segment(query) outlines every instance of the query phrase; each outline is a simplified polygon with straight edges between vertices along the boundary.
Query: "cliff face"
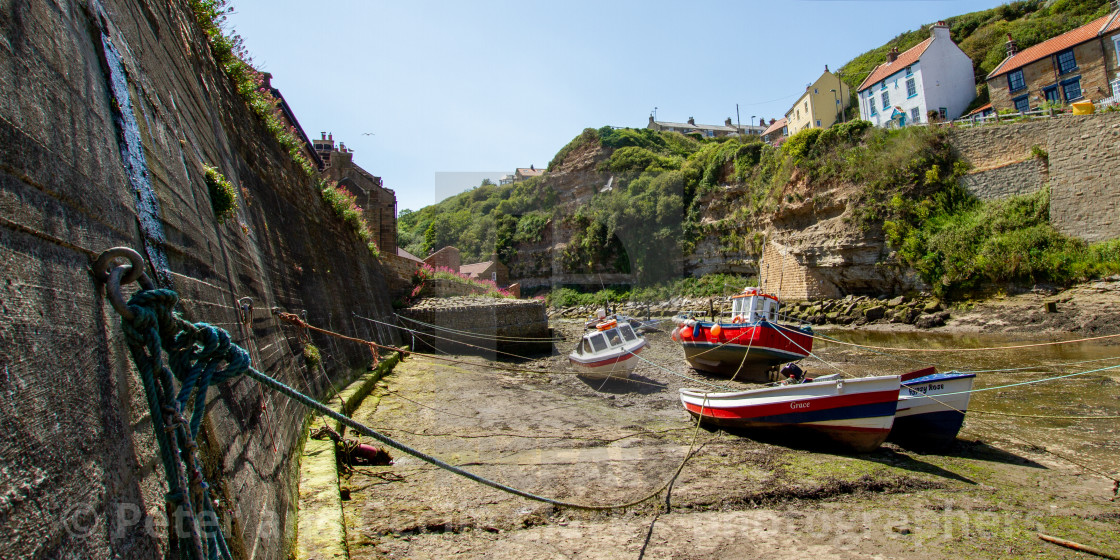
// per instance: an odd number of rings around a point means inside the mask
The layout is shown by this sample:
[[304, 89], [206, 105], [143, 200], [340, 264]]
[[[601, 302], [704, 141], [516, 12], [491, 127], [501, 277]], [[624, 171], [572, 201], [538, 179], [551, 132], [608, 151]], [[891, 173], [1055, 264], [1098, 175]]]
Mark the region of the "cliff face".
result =
[[[92, 260], [105, 248], [123, 244], [165, 259], [167, 270], [156, 275], [180, 293], [185, 317], [225, 327], [250, 352], [257, 368], [314, 395], [369, 361], [369, 350], [315, 336], [327, 370], [306, 370], [295, 333], [275, 320], [270, 308], [306, 313], [308, 321], [367, 339], [395, 342], [394, 334], [354, 320], [352, 313], [375, 318], [391, 315], [381, 268], [355, 234], [323, 203], [315, 187], [251, 113], [214, 60], [186, 0], [143, 2], [126, 0], [45, 2], [14, 0], [0, 7], [0, 288], [0, 548], [10, 557], [161, 557], [166, 543], [164, 481], [146, 405], [114, 311], [88, 272]], [[285, 558], [294, 527], [295, 455], [305, 410], [242, 379], [210, 392], [201, 446], [231, 545], [242, 557]], [[235, 185], [239, 198], [237, 213], [223, 224], [215, 222], [202, 166], [215, 166]], [[236, 309], [241, 298], [252, 298], [252, 316], [241, 324]]]

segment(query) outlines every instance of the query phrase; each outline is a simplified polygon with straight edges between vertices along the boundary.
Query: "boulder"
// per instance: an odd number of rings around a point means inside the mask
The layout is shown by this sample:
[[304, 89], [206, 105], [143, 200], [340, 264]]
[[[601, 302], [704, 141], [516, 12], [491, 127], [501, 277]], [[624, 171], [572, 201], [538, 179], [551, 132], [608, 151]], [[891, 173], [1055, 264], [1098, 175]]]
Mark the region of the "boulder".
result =
[[886, 307], [879, 305], [874, 306], [864, 310], [864, 317], [869, 321], [873, 321], [881, 319], [886, 315]]
[[901, 295], [891, 299], [887, 301], [887, 305], [891, 307], [896, 307], [901, 305], [907, 302], [906, 296]]

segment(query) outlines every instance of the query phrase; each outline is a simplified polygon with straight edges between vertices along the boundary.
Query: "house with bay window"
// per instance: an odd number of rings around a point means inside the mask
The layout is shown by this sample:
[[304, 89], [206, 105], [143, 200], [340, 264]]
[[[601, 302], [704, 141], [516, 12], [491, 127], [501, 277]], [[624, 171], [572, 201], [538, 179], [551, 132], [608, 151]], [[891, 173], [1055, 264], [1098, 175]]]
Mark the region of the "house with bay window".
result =
[[896, 48], [888, 53], [886, 62], [876, 67], [864, 80], [857, 89], [861, 118], [881, 127], [892, 128], [927, 122], [931, 113], [939, 120], [951, 120], [960, 116], [976, 96], [972, 60], [951, 40], [949, 28], [943, 21], [930, 27], [930, 37], [899, 55]]
[[1120, 66], [1120, 13], [1114, 1], [1113, 12], [1073, 30], [1020, 51], [1014, 39], [1008, 35], [1007, 56], [986, 78], [993, 108], [997, 110], [1029, 111], [1044, 105], [1060, 105], [1082, 100], [1099, 100], [1120, 95], [1120, 78], [1116, 69]]

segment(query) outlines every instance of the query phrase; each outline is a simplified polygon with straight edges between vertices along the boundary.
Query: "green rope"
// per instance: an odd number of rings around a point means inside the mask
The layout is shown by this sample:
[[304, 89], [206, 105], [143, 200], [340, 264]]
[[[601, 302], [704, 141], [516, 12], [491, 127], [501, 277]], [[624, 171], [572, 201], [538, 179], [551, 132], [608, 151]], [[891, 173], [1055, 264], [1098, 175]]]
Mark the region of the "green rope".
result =
[[[171, 289], [141, 290], [129, 300], [128, 307], [133, 316], [130, 320], [122, 317], [122, 326], [130, 351], [143, 383], [168, 484], [168, 495], [171, 539], [169, 545], [171, 556], [193, 560], [231, 560], [232, 556], [221, 530], [197, 452], [197, 436], [205, 410], [205, 400], [208, 388], [241, 374], [248, 369], [250, 362], [244, 350], [232, 343], [224, 330], [203, 323], [191, 324], [173, 312], [179, 296]], [[189, 402], [193, 408], [190, 423], [186, 422], [182, 414]], [[163, 356], [164, 350], [169, 355], [165, 365]], [[174, 389], [176, 379], [180, 386], [178, 393]]]

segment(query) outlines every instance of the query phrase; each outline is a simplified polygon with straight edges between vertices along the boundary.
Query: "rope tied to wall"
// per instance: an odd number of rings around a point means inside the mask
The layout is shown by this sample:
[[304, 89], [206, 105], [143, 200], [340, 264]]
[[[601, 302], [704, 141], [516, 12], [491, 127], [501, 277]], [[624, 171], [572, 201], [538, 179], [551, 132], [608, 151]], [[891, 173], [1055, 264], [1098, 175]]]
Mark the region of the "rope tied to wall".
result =
[[[207, 389], [246, 372], [250, 364], [248, 353], [230, 341], [228, 332], [204, 323], [191, 323], [181, 318], [174, 310], [179, 298], [175, 291], [156, 288], [143, 272], [144, 261], [134, 250], [118, 248], [103, 253], [94, 266], [95, 277], [106, 282], [110, 299], [122, 317], [121, 325], [130, 352], [143, 384], [168, 485], [167, 504], [170, 556], [192, 560], [231, 560], [231, 555], [219, 522], [198, 453], [197, 437], [204, 414]], [[125, 305], [120, 292], [122, 279], [138, 280], [142, 288]], [[119, 265], [109, 269], [115, 259], [124, 257], [131, 265]], [[189, 422], [183, 417], [188, 408], [191, 412]]]

